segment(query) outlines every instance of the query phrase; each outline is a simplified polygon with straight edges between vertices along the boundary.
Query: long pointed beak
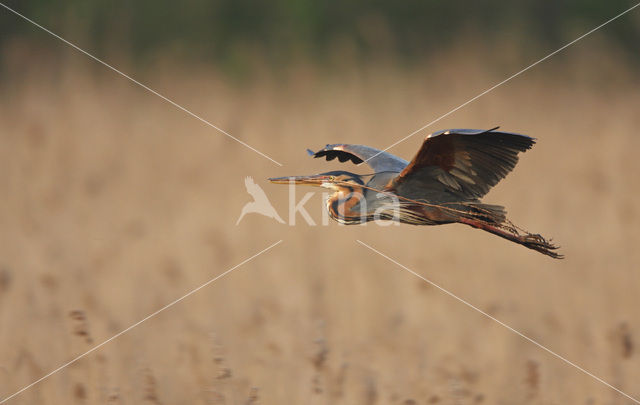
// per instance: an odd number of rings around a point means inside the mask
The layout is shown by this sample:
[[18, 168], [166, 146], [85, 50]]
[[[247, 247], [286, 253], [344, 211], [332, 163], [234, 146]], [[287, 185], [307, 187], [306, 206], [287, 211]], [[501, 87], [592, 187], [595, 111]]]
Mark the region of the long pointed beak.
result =
[[324, 183], [330, 181], [330, 176], [324, 175], [309, 175], [307, 176], [292, 176], [273, 178], [267, 179], [271, 182], [275, 184], [292, 184], [307, 185], [320, 186]]

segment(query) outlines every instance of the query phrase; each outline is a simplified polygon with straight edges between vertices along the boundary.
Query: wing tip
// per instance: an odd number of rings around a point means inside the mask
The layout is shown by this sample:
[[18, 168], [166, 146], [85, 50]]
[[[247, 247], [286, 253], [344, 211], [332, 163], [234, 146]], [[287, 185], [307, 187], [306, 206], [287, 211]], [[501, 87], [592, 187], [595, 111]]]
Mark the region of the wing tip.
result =
[[449, 129], [437, 131], [430, 134], [425, 137], [425, 141], [436, 137], [440, 135], [450, 135], [454, 134], [461, 135], [479, 135], [491, 133], [507, 136], [511, 136], [519, 140], [521, 150], [524, 151], [531, 149], [536, 143], [537, 139], [523, 134], [512, 132], [497, 131], [501, 126], [497, 126], [487, 130], [469, 129]]
[[345, 150], [345, 144], [328, 144], [323, 148], [315, 153], [311, 149], [307, 149], [307, 153], [315, 158], [319, 158], [324, 156], [327, 161], [331, 161], [337, 158], [341, 163], [345, 162], [350, 161], [357, 165], [358, 165], [364, 162], [360, 157], [353, 153]]

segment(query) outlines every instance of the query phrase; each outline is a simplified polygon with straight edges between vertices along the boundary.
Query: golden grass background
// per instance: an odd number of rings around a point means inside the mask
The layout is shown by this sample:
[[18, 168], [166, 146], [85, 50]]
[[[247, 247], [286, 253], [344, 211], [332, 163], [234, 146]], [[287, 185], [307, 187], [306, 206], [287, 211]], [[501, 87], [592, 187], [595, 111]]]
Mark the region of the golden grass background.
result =
[[[308, 226], [299, 216], [295, 228], [252, 214], [235, 227], [242, 206], [251, 200], [244, 187], [244, 176], [251, 176], [263, 187], [283, 218], [287, 219], [287, 188], [266, 183], [267, 177], [361, 168], [309, 159], [304, 150], [339, 141], [385, 147], [525, 66], [518, 58], [496, 59], [469, 46], [451, 49], [422, 63], [403, 68], [387, 61], [359, 65], [340, 53], [334, 68], [325, 70], [299, 62], [279, 74], [261, 73], [236, 82], [208, 67], [187, 67], [166, 62], [133, 76], [284, 164], [281, 168], [79, 54], [59, 48], [63, 56], [54, 63], [18, 46], [5, 56], [0, 111], [0, 394], [3, 398], [280, 239], [285, 242], [8, 402], [19, 404], [103, 403], [224, 404], [627, 404], [632, 402], [356, 243], [360, 239], [633, 396], [640, 397], [640, 360], [635, 347], [640, 329], [639, 175], [640, 122], [637, 72], [596, 41], [554, 57], [391, 150], [409, 160], [426, 133], [445, 128], [501, 128], [538, 137], [538, 145], [522, 156], [519, 166], [484, 199], [506, 205], [514, 223], [557, 240], [567, 258], [559, 262], [493, 236], [458, 225], [435, 227], [388, 226]], [[321, 220], [320, 192], [305, 206], [317, 222]], [[298, 198], [315, 189], [298, 189]]]

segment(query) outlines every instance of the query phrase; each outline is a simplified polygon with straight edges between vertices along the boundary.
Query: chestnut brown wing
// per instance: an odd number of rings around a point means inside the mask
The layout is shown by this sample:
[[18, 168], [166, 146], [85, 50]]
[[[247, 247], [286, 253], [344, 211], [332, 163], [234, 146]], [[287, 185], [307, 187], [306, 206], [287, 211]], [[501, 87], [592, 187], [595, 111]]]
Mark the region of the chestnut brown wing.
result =
[[399, 175], [389, 184], [389, 188], [395, 189], [398, 194], [414, 198], [423, 198], [431, 200], [476, 199], [484, 195], [513, 169], [518, 161], [518, 154], [531, 148], [535, 142], [534, 138], [518, 134], [498, 131], [494, 128], [490, 130], [453, 129], [434, 133], [426, 137], [421, 148], [413, 159]]
[[333, 144], [327, 145], [322, 149], [316, 152], [308, 150], [309, 154], [316, 158], [325, 157], [327, 161], [337, 158], [341, 162], [351, 161], [355, 164], [367, 163], [376, 173], [381, 172], [400, 172], [408, 165], [407, 161], [389, 153], [364, 145], [342, 144]]

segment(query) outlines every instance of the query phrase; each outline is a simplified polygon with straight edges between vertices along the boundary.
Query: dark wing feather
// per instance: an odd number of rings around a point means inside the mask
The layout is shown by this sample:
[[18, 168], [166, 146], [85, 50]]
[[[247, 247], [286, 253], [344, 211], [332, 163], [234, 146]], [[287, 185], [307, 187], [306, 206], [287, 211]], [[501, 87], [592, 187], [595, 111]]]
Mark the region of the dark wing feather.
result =
[[389, 153], [367, 146], [362, 145], [342, 144], [334, 144], [332, 145], [327, 145], [322, 149], [316, 152], [308, 151], [316, 158], [325, 157], [328, 162], [337, 158], [341, 162], [351, 161], [355, 164], [367, 163], [376, 173], [385, 171], [398, 172], [402, 171], [407, 165], [407, 161]]
[[535, 142], [534, 138], [514, 133], [500, 132], [496, 128], [489, 130], [455, 129], [437, 132], [426, 137], [421, 148], [411, 162], [388, 186], [394, 189], [401, 195], [406, 195], [415, 198], [427, 198], [433, 201], [439, 196], [444, 200], [459, 198], [476, 199], [484, 195], [513, 169], [518, 161], [518, 153], [530, 149]]

